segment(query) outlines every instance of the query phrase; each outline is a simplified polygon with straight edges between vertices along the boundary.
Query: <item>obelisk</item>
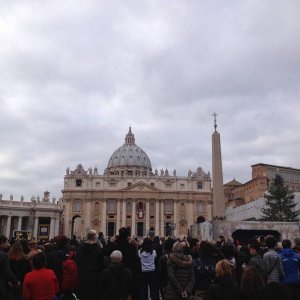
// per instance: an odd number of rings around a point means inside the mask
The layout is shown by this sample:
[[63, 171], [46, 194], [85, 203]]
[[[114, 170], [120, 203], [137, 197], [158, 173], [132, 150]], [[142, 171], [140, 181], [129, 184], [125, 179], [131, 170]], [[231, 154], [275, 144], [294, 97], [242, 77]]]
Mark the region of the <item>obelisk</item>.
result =
[[224, 197], [223, 178], [222, 163], [221, 150], [221, 146], [220, 135], [217, 131], [217, 123], [216, 118], [218, 114], [214, 113], [214, 126], [215, 130], [212, 136], [212, 165], [213, 187], [213, 217], [225, 217], [225, 202]]

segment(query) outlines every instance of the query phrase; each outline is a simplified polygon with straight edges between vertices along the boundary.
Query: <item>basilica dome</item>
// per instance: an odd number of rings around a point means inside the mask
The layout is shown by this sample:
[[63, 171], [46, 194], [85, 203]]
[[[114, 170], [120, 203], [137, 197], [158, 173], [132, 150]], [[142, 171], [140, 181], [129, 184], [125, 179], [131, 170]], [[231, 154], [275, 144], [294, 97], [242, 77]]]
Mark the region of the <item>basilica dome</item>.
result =
[[151, 173], [152, 168], [150, 160], [148, 156], [145, 151], [143, 151], [140, 147], [135, 144], [135, 140], [134, 136], [131, 131], [131, 127], [129, 127], [129, 131], [126, 135], [124, 145], [118, 148], [110, 157], [106, 171], [106, 173], [113, 175], [113, 174], [118, 175], [125, 175], [125, 173], [128, 175], [147, 175], [147, 173]]

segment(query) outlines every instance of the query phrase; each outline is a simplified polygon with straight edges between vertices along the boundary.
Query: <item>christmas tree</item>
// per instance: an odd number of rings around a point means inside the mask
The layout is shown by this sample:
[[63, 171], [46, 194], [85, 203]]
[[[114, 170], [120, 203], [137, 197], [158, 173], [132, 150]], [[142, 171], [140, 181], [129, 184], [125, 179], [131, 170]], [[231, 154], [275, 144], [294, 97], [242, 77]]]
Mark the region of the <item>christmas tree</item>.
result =
[[284, 185], [284, 181], [282, 176], [276, 175], [273, 181], [271, 182], [269, 190], [264, 196], [266, 200], [265, 207], [261, 209], [262, 215], [262, 220], [267, 221], [293, 222], [299, 221], [299, 216], [300, 210], [295, 210], [296, 204], [294, 200], [295, 195], [288, 187]]

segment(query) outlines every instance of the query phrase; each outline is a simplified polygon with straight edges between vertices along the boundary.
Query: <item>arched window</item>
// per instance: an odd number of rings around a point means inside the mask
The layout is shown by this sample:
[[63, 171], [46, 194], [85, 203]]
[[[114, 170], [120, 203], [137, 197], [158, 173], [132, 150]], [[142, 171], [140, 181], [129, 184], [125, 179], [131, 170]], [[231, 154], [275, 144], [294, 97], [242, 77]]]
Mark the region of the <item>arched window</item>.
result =
[[174, 209], [174, 204], [172, 200], [166, 200], [164, 204], [165, 212], [165, 214], [172, 214]]
[[139, 202], [138, 205], [138, 210], [144, 210], [144, 203], [143, 202]]

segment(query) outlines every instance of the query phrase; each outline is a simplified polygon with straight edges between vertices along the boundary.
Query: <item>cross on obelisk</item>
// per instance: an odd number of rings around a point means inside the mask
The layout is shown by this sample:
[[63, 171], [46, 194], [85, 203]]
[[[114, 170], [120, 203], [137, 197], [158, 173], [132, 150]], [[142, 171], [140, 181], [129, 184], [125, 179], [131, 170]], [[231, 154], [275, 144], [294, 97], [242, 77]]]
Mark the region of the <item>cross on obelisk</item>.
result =
[[214, 116], [214, 126], [216, 132], [217, 126], [217, 120], [216, 119], [217, 115], [215, 111], [214, 114], [211, 115]]

